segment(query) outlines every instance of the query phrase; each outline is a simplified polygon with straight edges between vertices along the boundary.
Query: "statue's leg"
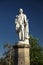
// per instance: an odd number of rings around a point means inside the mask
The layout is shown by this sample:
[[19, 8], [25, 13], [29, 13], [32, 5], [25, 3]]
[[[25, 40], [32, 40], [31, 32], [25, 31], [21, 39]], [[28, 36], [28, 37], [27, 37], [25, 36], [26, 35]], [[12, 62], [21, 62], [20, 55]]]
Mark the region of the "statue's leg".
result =
[[24, 25], [22, 25], [22, 40], [24, 40]]
[[21, 30], [19, 33], [19, 38], [21, 41]]
[[25, 38], [29, 38], [29, 32], [28, 23], [25, 28]]

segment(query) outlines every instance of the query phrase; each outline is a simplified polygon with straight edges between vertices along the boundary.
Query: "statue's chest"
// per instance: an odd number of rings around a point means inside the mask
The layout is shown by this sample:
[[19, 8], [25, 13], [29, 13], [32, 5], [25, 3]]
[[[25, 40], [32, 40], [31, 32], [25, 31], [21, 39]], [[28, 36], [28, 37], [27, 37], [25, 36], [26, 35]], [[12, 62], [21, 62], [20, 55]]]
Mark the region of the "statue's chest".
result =
[[19, 21], [23, 21], [24, 19], [24, 18], [21, 14], [18, 19]]

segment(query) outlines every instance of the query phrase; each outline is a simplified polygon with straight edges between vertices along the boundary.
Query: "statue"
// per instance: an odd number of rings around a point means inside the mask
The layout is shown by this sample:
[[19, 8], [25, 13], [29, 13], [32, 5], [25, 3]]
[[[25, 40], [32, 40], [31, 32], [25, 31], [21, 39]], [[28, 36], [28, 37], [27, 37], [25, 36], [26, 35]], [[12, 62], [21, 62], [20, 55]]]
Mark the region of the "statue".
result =
[[28, 21], [26, 16], [23, 12], [23, 10], [24, 9], [20, 8], [19, 13], [19, 15], [16, 15], [15, 23], [16, 25], [16, 30], [18, 34], [20, 40], [22, 40], [22, 41], [26, 39], [29, 39], [29, 34]]

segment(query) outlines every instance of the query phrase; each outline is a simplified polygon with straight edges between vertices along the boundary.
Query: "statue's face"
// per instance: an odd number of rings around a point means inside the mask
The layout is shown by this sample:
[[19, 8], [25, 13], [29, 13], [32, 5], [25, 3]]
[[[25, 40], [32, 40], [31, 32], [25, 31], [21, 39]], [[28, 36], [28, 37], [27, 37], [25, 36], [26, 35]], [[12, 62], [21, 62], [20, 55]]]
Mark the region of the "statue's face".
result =
[[20, 8], [19, 13], [23, 13], [23, 9]]

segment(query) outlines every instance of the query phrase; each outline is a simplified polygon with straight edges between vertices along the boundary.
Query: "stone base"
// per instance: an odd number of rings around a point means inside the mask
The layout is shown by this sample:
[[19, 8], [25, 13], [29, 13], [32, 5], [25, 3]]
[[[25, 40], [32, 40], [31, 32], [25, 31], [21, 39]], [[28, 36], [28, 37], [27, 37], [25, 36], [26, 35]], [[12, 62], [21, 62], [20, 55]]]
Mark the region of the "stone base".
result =
[[15, 53], [14, 57], [15, 61], [14, 59], [14, 65], [30, 65], [30, 46], [31, 45], [27, 44], [23, 43], [25, 44], [17, 44], [13, 46], [15, 51], [14, 53]]

